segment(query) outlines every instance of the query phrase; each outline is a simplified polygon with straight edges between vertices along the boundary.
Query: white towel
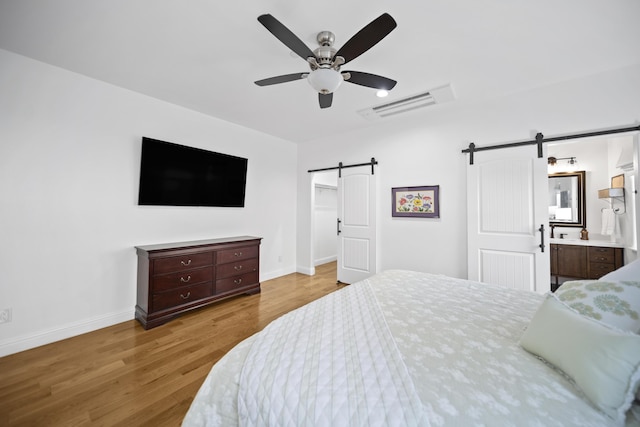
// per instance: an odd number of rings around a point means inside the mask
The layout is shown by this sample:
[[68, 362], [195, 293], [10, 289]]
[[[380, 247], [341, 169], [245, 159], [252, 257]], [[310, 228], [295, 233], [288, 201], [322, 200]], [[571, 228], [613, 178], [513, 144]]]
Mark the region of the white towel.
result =
[[602, 209], [602, 226], [601, 235], [614, 235], [615, 231], [615, 225], [616, 221], [615, 214], [613, 209]]
[[613, 241], [620, 241], [618, 240], [622, 238], [622, 231], [620, 221], [620, 216], [619, 214], [615, 214], [615, 220], [614, 225], [615, 227], [614, 232], [611, 237], [612, 242]]

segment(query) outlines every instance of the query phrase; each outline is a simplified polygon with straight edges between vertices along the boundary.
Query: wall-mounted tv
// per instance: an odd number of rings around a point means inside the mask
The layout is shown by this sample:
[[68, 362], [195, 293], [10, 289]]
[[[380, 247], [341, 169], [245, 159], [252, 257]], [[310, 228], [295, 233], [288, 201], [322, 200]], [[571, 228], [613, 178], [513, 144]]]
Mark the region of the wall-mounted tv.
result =
[[144, 137], [142, 143], [139, 193], [138, 205], [185, 206], [244, 207], [247, 169], [248, 159]]

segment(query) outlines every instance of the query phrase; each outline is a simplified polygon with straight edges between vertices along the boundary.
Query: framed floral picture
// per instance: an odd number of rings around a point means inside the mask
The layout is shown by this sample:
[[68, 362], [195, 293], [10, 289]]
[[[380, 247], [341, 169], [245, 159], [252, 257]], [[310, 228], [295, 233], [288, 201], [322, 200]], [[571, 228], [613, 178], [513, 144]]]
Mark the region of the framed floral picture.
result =
[[439, 218], [439, 185], [434, 186], [427, 186], [405, 187], [392, 188], [392, 217], [412, 217], [435, 218]]

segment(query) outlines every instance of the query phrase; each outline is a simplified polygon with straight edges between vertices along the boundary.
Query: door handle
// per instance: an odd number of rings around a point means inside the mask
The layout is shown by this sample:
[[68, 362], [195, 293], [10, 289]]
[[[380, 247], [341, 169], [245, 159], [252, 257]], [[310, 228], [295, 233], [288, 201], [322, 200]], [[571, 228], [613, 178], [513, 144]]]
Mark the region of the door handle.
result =
[[338, 236], [341, 232], [340, 226], [341, 222], [341, 221], [338, 217], [337, 222], [337, 234]]
[[544, 253], [545, 246], [544, 241], [544, 224], [541, 224], [540, 228], [538, 230], [540, 233], [540, 240], [541, 242], [539, 246], [541, 248], [541, 252]]

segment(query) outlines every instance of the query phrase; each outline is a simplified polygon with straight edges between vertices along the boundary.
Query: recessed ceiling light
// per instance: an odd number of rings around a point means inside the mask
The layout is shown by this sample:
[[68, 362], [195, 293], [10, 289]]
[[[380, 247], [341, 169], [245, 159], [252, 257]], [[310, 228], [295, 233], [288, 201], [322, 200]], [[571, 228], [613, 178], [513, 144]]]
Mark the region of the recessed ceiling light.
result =
[[388, 91], [384, 90], [379, 90], [376, 92], [376, 96], [382, 98], [387, 96], [388, 95]]

